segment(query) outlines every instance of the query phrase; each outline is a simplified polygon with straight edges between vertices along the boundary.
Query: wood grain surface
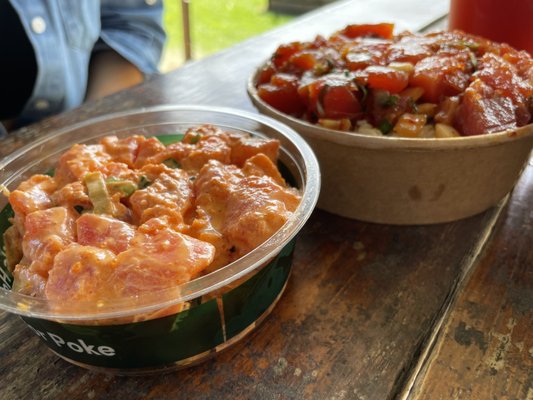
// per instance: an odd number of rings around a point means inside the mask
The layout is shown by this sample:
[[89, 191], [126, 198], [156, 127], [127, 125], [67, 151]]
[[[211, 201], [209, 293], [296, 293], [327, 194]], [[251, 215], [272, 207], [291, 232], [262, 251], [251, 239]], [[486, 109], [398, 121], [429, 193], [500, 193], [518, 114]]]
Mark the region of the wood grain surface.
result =
[[456, 300], [434, 351], [427, 360], [424, 371], [413, 389], [417, 397], [423, 399], [460, 399], [464, 398], [529, 400], [533, 398], [533, 245], [533, 212], [532, 208], [533, 190], [533, 160], [531, 160], [514, 190], [511, 201], [500, 217], [491, 241], [487, 245], [475, 269]]
[[[487, 212], [461, 221], [431, 226], [399, 227], [358, 222], [316, 210], [298, 238], [289, 286], [272, 313], [257, 330], [224, 353], [195, 367], [161, 375], [142, 377], [118, 377], [85, 370], [63, 361], [45, 347], [18, 317], [0, 311], [0, 399], [357, 399], [531, 399], [533, 395], [532, 362], [532, 229], [533, 172], [530, 164], [512, 196]], [[193, 62], [132, 89], [57, 116], [19, 131], [0, 146], [0, 154], [4, 155], [39, 136], [97, 115], [158, 104], [208, 104], [254, 110], [244, 88], [251, 73], [282, 42], [313, 37], [317, 33], [327, 34], [350, 22], [397, 22], [399, 29], [417, 30], [426, 27], [445, 13], [448, 1], [355, 0], [338, 2], [299, 18], [289, 24], [197, 62]]]
[[[497, 210], [493, 210], [460, 223], [422, 227], [396, 227], [360, 223], [317, 211], [303, 230], [297, 243], [293, 272], [286, 292], [272, 314], [250, 338], [212, 360], [193, 368], [157, 377], [141, 378], [104, 378], [100, 374], [87, 372], [60, 360], [40, 343], [18, 318], [3, 314], [1, 336], [3, 365], [9, 365], [2, 374], [4, 385], [0, 390], [8, 398], [31, 398], [33, 393], [59, 399], [81, 399], [86, 397], [80, 388], [72, 393], [64, 390], [77, 385], [81, 379], [100, 399], [108, 393], [111, 385], [114, 398], [165, 398], [164, 394], [177, 398], [228, 398], [251, 399], [303, 398], [318, 399], [347, 395], [351, 398], [379, 399], [392, 398], [402, 387], [441, 314], [458, 277], [479, 244], [483, 232]], [[23, 384], [19, 377], [26, 377], [33, 385]]]

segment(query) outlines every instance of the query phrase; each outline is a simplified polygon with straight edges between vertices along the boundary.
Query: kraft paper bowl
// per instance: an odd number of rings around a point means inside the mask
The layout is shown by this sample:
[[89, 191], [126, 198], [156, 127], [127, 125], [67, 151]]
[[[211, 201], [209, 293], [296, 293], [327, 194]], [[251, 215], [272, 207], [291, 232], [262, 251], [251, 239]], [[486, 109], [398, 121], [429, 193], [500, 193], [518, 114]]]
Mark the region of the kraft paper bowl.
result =
[[255, 107], [262, 113], [288, 125], [300, 134], [311, 146], [319, 161], [322, 177], [322, 187], [318, 207], [332, 213], [349, 218], [376, 223], [410, 225], [442, 223], [462, 219], [482, 212], [495, 205], [511, 191], [528, 159], [533, 145], [533, 124], [503, 132], [474, 136], [442, 139], [383, 137], [372, 136], [323, 128], [285, 114], [270, 106], [258, 96], [256, 88], [256, 74], [248, 80], [247, 91]]
[[[290, 128], [274, 120], [260, 115], [222, 108], [191, 106], [159, 106], [113, 114], [92, 119], [42, 137], [11, 155], [0, 162], [0, 184], [12, 190], [31, 175], [50, 171], [62, 153], [76, 143], [94, 143], [106, 135], [128, 136], [133, 134], [156, 135], [164, 142], [179, 140], [177, 136], [189, 127], [207, 123], [229, 130], [247, 132], [255, 136], [275, 138], [281, 142], [280, 166], [286, 179], [301, 190], [302, 196], [300, 205], [286, 224], [265, 242], [243, 257], [220, 269], [172, 289], [108, 304], [76, 303], [63, 305], [59, 311], [50, 306], [46, 300], [22, 295], [11, 291], [12, 277], [3, 264], [4, 253], [0, 253], [0, 309], [20, 315], [34, 333], [54, 352], [68, 361], [83, 367], [123, 375], [136, 375], [171, 370], [199, 362], [220, 352], [244, 337], [258, 325], [271, 311], [283, 292], [290, 273], [295, 237], [311, 214], [319, 195], [320, 179], [317, 161], [309, 146]], [[3, 195], [0, 199], [0, 233], [4, 232], [10, 225], [9, 219], [13, 212]]]

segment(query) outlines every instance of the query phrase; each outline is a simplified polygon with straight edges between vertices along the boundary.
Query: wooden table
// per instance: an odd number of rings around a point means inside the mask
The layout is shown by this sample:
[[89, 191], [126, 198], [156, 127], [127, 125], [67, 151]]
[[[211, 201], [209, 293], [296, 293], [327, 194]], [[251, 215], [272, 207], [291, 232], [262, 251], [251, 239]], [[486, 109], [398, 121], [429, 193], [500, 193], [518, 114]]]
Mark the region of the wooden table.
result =
[[[18, 317], [0, 312], [0, 399], [324, 399], [533, 399], [533, 208], [533, 165], [530, 161], [512, 194], [496, 207], [469, 219], [441, 225], [400, 227], [357, 222], [316, 210], [298, 238], [292, 275], [287, 290], [270, 317], [253, 334], [224, 353], [196, 367], [158, 376], [131, 378], [107, 376], [75, 367], [53, 355]], [[335, 3], [299, 18], [289, 24], [163, 76], [157, 77], [135, 88], [23, 129], [2, 144], [2, 155], [47, 132], [99, 114], [162, 103], [213, 104], [254, 110], [245, 92], [246, 77], [282, 42], [311, 39], [316, 33], [328, 34], [350, 22], [396, 21], [398, 30], [445, 26], [446, 1], [361, 0]]]

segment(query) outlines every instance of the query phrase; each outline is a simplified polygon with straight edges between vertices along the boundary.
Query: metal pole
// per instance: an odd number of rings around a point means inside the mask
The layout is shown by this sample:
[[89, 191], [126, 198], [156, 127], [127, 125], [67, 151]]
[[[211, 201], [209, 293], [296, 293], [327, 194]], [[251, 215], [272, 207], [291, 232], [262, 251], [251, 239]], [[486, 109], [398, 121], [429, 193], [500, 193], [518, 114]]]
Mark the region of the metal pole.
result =
[[190, 17], [189, 6], [190, 0], [181, 0], [182, 13], [183, 31], [185, 57], [186, 62], [187, 61], [192, 59], [191, 41], [190, 28]]

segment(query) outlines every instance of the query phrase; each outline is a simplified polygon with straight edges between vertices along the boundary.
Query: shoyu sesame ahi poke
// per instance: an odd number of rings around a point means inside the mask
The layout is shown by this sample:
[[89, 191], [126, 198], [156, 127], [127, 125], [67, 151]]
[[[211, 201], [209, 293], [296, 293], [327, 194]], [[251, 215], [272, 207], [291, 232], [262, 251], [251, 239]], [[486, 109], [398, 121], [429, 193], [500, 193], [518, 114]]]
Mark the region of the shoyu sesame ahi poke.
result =
[[373, 25], [350, 25], [326, 38], [319, 36], [312, 42], [293, 42], [279, 46], [269, 61], [257, 73], [255, 82], [258, 96], [272, 107], [283, 113], [326, 128], [380, 136], [384, 135], [413, 138], [439, 138], [476, 135], [514, 129], [531, 123], [533, 111], [533, 60], [527, 52], [458, 31], [417, 34], [406, 32], [393, 36], [393, 24], [384, 23]]
[[301, 202], [299, 190], [288, 186], [276, 166], [279, 144], [277, 140], [249, 136], [244, 133], [230, 132], [208, 124], [187, 129], [181, 141], [165, 146], [158, 138], [135, 135], [120, 139], [114, 136], [106, 136], [97, 144], [76, 144], [61, 156], [53, 174], [33, 175], [9, 194], [9, 201], [14, 211], [12, 225], [5, 234], [7, 262], [14, 276], [13, 290], [22, 294], [47, 299], [56, 309], [67, 303], [120, 299], [170, 289], [222, 267], [248, 253], [266, 240], [284, 224]]

